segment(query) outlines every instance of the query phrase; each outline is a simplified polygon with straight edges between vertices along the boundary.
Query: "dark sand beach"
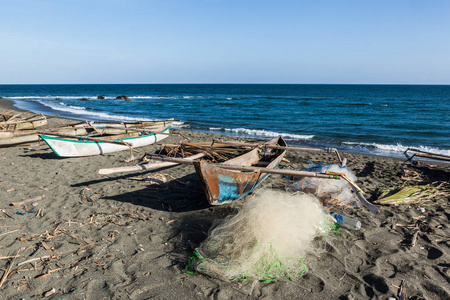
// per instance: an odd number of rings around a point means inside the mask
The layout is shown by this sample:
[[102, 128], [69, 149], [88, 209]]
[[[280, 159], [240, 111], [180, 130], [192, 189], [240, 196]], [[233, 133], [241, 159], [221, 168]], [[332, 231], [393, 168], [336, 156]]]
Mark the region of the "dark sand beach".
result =
[[[385, 299], [397, 296], [401, 282], [405, 281], [406, 299], [450, 299], [450, 209], [448, 192], [431, 201], [411, 205], [379, 206], [382, 213], [375, 215], [363, 207], [356, 209], [350, 208], [336, 211], [361, 221], [363, 227], [358, 231], [342, 228], [339, 235], [318, 236], [313, 242], [318, 250], [306, 257], [308, 269], [303, 277], [293, 282], [285, 278], [270, 282], [261, 282], [249, 279], [243, 282], [225, 282], [209, 278], [201, 274], [186, 274], [185, 267], [193, 251], [205, 238], [214, 220], [222, 219], [237, 210], [246, 198], [224, 206], [209, 206], [198, 178], [192, 166], [186, 165], [148, 172], [121, 173], [109, 175], [98, 175], [98, 169], [136, 164], [123, 162], [131, 156], [129, 150], [101, 156], [59, 159], [45, 144], [0, 149], [0, 299], [35, 299], [44, 298], [45, 293], [54, 289], [54, 294], [48, 295], [49, 299], [331, 299]], [[420, 161], [416, 167], [403, 159], [348, 153], [343, 153], [348, 160], [348, 167], [358, 178], [358, 183], [370, 201], [375, 200], [377, 189], [403, 185], [407, 178], [420, 184], [435, 182], [447, 184], [450, 178], [450, 164]], [[288, 152], [281, 168], [303, 169], [309, 160], [333, 163], [333, 156], [300, 152]], [[285, 190], [285, 179], [280, 175], [271, 175], [258, 189]], [[209, 141], [215, 137], [231, 139], [229, 137], [183, 130], [182, 135], [195, 142]], [[140, 179], [156, 174], [168, 182], [155, 185]], [[75, 122], [55, 117], [45, 126], [52, 127]], [[0, 100], [0, 110], [14, 109], [9, 101]], [[9, 205], [40, 196], [44, 198], [19, 206]], [[159, 144], [137, 149], [141, 152], [155, 151]], [[177, 143], [181, 137], [171, 136], [162, 143]], [[417, 239], [413, 247], [412, 240], [417, 230]], [[22, 215], [16, 212], [39, 211]]]

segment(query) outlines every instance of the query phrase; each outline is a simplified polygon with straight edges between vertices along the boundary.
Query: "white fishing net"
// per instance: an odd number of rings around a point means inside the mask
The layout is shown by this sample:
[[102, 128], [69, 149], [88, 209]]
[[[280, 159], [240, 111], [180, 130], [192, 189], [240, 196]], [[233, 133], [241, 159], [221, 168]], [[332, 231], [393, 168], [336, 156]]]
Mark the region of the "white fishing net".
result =
[[290, 195], [284, 192], [269, 190], [261, 190], [246, 198], [244, 203], [236, 215], [226, 218], [211, 230], [206, 240], [194, 251], [195, 257], [191, 263], [192, 267], [197, 271], [221, 280], [234, 280], [252, 277], [261, 280], [273, 280], [277, 278], [286, 276], [292, 280], [302, 276], [306, 269], [305, 256], [311, 247], [312, 238], [319, 233], [329, 231], [333, 226], [328, 216], [323, 210], [319, 201], [314, 197], [307, 195]]

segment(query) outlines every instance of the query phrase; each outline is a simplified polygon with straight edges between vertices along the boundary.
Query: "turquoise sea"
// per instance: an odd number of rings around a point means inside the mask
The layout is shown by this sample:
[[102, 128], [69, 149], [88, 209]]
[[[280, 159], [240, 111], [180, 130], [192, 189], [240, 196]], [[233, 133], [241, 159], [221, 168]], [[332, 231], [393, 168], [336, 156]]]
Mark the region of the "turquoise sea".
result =
[[[275, 85], [263, 84], [173, 84], [103, 85], [0, 85], [0, 96], [14, 101], [17, 108], [84, 120], [125, 120], [129, 121], [174, 118], [190, 125], [189, 130], [206, 131], [229, 135], [268, 139], [282, 133], [289, 144], [313, 147], [335, 147], [339, 150], [401, 157], [406, 147], [413, 147], [450, 156], [450, 86], [444, 85]], [[121, 95], [127, 95], [132, 101], [114, 99]], [[102, 94], [107, 99], [101, 100], [96, 98]], [[79, 101], [82, 97], [89, 101]]]

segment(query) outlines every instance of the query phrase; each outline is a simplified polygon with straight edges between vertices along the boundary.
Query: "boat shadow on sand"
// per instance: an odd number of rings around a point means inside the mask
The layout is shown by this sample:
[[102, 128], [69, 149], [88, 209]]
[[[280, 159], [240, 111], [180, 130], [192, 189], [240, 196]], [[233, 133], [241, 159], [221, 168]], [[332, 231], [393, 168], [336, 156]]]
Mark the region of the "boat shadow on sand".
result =
[[[51, 151], [48, 152], [32, 153], [27, 154], [29, 153], [25, 152], [27, 153], [19, 156], [21, 157], [40, 158], [40, 159], [49, 160], [61, 160], [62, 158], [58, 156], [54, 153]], [[32, 149], [30, 152], [33, 151]]]
[[[115, 176], [109, 176], [104, 178], [76, 183], [71, 185], [71, 187], [91, 187], [95, 190], [99, 188], [102, 190], [111, 182], [121, 182], [125, 186], [129, 186], [129, 191], [121, 192], [115, 191], [113, 196], [110, 191], [100, 198], [107, 200], [113, 200], [150, 208], [156, 210], [180, 213], [211, 208], [207, 200], [199, 178], [197, 174], [194, 172], [179, 178], [167, 178], [167, 182], [154, 184], [146, 180], [146, 176], [150, 176], [154, 173], [138, 173]], [[169, 168], [160, 168], [159, 172]], [[143, 180], [132, 180], [137, 178]]]

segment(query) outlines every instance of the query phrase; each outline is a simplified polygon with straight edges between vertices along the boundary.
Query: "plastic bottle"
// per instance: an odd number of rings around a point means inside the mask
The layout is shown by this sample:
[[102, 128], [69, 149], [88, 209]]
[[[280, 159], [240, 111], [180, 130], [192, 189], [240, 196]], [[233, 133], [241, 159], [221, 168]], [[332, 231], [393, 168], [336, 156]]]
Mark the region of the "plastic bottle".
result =
[[361, 222], [358, 220], [348, 217], [335, 213], [333, 214], [331, 214], [336, 220], [338, 224], [345, 227], [356, 230], [360, 230], [361, 226]]

